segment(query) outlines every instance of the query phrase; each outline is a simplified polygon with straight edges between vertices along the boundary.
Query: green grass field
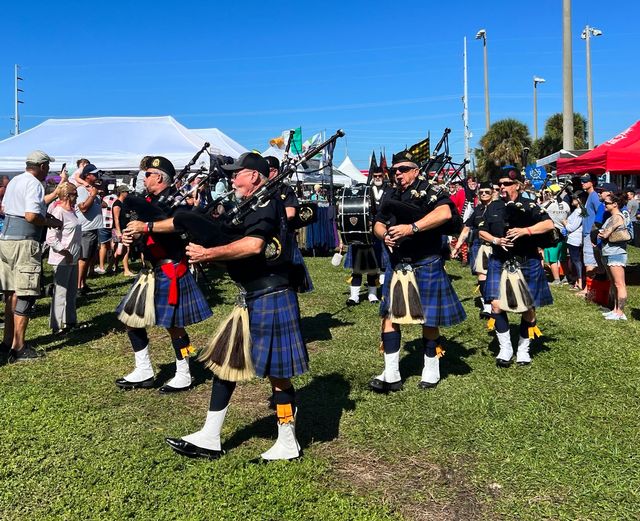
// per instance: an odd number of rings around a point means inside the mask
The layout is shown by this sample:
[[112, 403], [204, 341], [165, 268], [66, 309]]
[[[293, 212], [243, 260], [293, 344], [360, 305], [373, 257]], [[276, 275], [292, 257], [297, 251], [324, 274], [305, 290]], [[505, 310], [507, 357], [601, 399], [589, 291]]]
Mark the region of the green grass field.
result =
[[[0, 367], [0, 520], [90, 519], [141, 520], [411, 519], [636, 520], [640, 514], [640, 348], [640, 290], [631, 285], [627, 322], [604, 321], [597, 307], [578, 299], [565, 287], [553, 288], [556, 304], [539, 310], [539, 323], [545, 338], [536, 344], [532, 366], [497, 369], [494, 362], [497, 346], [473, 307], [474, 280], [457, 262], [446, 265], [469, 316], [463, 324], [444, 331], [446, 355], [441, 363], [443, 379], [435, 390], [418, 390], [421, 368], [418, 326], [404, 329], [401, 369], [406, 379], [404, 391], [386, 396], [368, 392], [367, 381], [381, 370], [377, 308], [367, 303], [345, 309], [347, 273], [331, 266], [328, 258], [307, 259], [317, 290], [301, 297], [302, 323], [311, 358], [311, 372], [295, 381], [299, 398], [298, 433], [306, 455], [300, 461], [259, 464], [251, 462], [275, 440], [275, 417], [267, 407], [268, 383], [256, 380], [237, 387], [223, 431], [223, 445], [228, 454], [218, 461], [190, 460], [174, 454], [164, 443], [164, 436], [180, 436], [201, 428], [210, 394], [210, 374], [199, 367], [193, 371], [198, 383], [191, 392], [162, 397], [155, 390], [119, 391], [112, 381], [131, 370], [133, 358], [125, 333], [112, 312], [131, 280], [109, 275], [90, 281], [96, 290], [79, 307], [79, 317], [92, 326], [68, 338], [48, 334], [48, 298], [38, 302], [38, 316], [29, 326], [28, 337], [35, 347], [47, 350], [45, 359]], [[210, 296], [215, 316], [189, 330], [196, 345], [203, 345], [232, 304], [236, 290], [227, 278], [219, 277]], [[173, 353], [165, 330], [155, 329], [150, 333], [154, 365], [163, 383], [173, 375]], [[638, 285], [637, 266], [629, 267], [629, 280]], [[639, 250], [631, 249], [631, 260], [640, 261]], [[518, 322], [512, 317], [513, 336]]]

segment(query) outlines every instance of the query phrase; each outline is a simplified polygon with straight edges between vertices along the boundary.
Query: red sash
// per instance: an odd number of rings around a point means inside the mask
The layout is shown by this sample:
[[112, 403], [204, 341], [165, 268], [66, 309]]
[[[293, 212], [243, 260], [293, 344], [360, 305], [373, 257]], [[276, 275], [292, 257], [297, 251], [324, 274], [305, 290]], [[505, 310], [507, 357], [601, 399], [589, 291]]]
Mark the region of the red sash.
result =
[[178, 305], [178, 281], [187, 271], [188, 267], [185, 259], [183, 259], [176, 265], [169, 263], [163, 264], [160, 266], [162, 271], [170, 280], [170, 286], [168, 300], [169, 305]]

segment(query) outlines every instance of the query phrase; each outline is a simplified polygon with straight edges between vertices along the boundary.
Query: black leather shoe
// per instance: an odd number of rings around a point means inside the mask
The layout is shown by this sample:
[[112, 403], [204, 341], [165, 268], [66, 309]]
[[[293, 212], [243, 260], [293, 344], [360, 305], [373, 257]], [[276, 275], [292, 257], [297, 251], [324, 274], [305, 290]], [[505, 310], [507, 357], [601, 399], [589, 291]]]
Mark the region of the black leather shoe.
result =
[[202, 448], [195, 445], [182, 439], [174, 438], [165, 438], [166, 443], [176, 452], [182, 455], [193, 458], [206, 458], [211, 460], [219, 458], [226, 453], [222, 450], [215, 450]]
[[496, 364], [498, 367], [505, 368], [509, 368], [512, 364], [512, 360], [505, 360], [496, 358]]
[[418, 384], [418, 388], [421, 389], [425, 390], [435, 388], [438, 384], [440, 382], [435, 382], [435, 383], [420, 381]]
[[115, 383], [118, 387], [122, 389], [129, 390], [140, 388], [152, 388], [155, 383], [154, 377], [141, 381], [137, 382], [130, 382], [124, 378], [120, 378], [115, 381]]
[[24, 361], [34, 360], [41, 357], [42, 355], [32, 348], [26, 345], [19, 350], [11, 349], [8, 359], [8, 363], [13, 363], [17, 362]]
[[376, 377], [369, 382], [369, 386], [370, 390], [380, 393], [396, 392], [403, 389], [403, 384], [402, 380], [395, 382], [389, 383], [381, 380]]
[[359, 305], [359, 304], [360, 303], [355, 301], [350, 298], [348, 300], [347, 298], [346, 305], [349, 307], [351, 307]]
[[179, 388], [173, 387], [167, 384], [166, 384], [162, 386], [161, 386], [158, 391], [161, 394], [168, 394], [177, 393], [190, 390], [192, 388], [192, 384], [186, 387]]

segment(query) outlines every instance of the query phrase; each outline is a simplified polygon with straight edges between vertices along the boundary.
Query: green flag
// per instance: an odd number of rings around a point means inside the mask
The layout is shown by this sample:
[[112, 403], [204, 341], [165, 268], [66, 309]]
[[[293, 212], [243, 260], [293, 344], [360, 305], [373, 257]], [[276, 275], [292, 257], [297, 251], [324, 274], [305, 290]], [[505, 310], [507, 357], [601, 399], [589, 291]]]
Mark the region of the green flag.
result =
[[291, 137], [290, 153], [293, 154], [298, 155], [302, 154], [303, 150], [302, 143], [302, 136], [301, 127], [297, 127], [294, 131]]

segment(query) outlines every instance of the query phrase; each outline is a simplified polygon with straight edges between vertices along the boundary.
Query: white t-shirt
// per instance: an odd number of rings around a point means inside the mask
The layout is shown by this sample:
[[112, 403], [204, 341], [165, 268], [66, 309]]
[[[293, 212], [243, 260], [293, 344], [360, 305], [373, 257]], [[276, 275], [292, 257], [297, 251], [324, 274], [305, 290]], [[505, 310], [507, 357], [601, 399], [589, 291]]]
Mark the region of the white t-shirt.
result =
[[46, 206], [44, 200], [45, 191], [43, 184], [35, 176], [28, 172], [24, 173], [14, 177], [7, 186], [4, 198], [2, 202], [5, 214], [15, 216], [24, 217], [26, 212], [38, 214], [44, 217], [46, 214]]

